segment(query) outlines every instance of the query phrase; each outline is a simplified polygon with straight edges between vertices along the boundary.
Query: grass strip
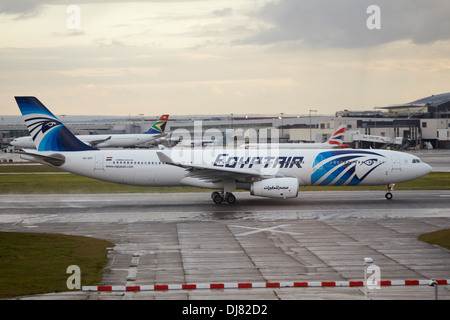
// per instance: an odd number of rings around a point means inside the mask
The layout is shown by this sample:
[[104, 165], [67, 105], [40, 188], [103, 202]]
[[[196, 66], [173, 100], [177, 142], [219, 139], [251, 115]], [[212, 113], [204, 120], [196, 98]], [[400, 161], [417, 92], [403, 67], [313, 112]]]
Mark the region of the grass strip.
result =
[[418, 237], [418, 240], [431, 244], [435, 244], [445, 248], [450, 249], [450, 229], [443, 229], [445, 230], [441, 230], [429, 233], [423, 234]]
[[[44, 174], [25, 174], [33, 171], [28, 171], [23, 174], [2, 174], [2, 169], [0, 166], [0, 194], [23, 194], [42, 193], [65, 194], [75, 193], [79, 194], [88, 193], [161, 193], [184, 192], [210, 192], [210, 190], [191, 187], [143, 187], [123, 185], [105, 182], [72, 174]], [[424, 177], [404, 183], [397, 184], [394, 190], [450, 190], [450, 172], [433, 172]], [[306, 187], [301, 187], [299, 191], [326, 191], [383, 190], [383, 186], [310, 186]]]
[[24, 233], [0, 232], [0, 298], [10, 298], [23, 295], [68, 291], [66, 281], [72, 275], [65, 272], [70, 265], [76, 265], [80, 267], [81, 273], [81, 285], [98, 285], [102, 278], [102, 273], [108, 261], [106, 248], [115, 246], [108, 241], [86, 237], [54, 234]]

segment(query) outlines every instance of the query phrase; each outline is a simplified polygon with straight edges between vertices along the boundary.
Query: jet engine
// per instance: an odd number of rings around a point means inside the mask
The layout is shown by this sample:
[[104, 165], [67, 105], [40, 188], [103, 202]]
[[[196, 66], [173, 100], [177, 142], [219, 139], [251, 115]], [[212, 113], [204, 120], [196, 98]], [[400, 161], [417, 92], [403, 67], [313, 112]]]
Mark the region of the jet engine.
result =
[[276, 198], [293, 198], [298, 196], [299, 182], [298, 178], [272, 178], [269, 179], [258, 181], [251, 184], [250, 191], [251, 195], [258, 196]]

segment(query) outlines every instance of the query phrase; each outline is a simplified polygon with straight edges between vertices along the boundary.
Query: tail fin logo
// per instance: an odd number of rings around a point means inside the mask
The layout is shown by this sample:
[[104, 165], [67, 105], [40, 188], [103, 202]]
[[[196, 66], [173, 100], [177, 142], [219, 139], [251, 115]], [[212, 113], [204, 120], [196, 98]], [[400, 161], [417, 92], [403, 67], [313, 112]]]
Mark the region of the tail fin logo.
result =
[[43, 127], [42, 130], [43, 133], [52, 128], [56, 126], [61, 125], [61, 123], [57, 121], [47, 122]]
[[159, 120], [155, 122], [151, 128], [145, 133], [147, 134], [163, 134], [165, 130], [166, 125], [169, 117], [169, 115], [162, 115], [159, 119]]
[[37, 129], [40, 128], [40, 132], [39, 130], [33, 137], [33, 141], [39, 133], [45, 134], [47, 131], [60, 125], [62, 125], [62, 123], [56, 120], [47, 118], [33, 118], [31, 119], [27, 119], [26, 122], [28, 128], [31, 134]]
[[327, 143], [331, 145], [343, 146], [344, 134], [346, 130], [346, 126], [344, 125], [342, 125], [338, 127], [338, 128], [335, 132], [332, 137], [331, 136], [327, 142]]
[[71, 151], [98, 150], [81, 142], [35, 97], [16, 97], [16, 100], [23, 116], [28, 129], [38, 151]]

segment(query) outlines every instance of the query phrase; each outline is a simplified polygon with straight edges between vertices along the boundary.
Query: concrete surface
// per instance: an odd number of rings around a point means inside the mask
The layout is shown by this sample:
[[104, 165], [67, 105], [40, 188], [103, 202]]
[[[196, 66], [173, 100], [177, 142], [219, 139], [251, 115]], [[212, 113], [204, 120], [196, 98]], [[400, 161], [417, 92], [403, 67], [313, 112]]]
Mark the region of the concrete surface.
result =
[[[450, 191], [396, 191], [392, 201], [384, 199], [384, 190], [378, 191], [344, 192], [300, 192], [298, 199], [276, 200], [253, 197], [245, 193], [237, 193], [237, 205], [214, 205], [208, 193], [176, 194], [26, 195], [0, 195], [0, 231], [47, 232], [89, 236], [110, 240], [117, 245], [109, 253], [109, 261], [101, 285], [134, 285], [195, 283], [364, 280], [363, 257], [372, 257], [381, 271], [381, 280], [450, 279], [450, 256], [448, 250], [416, 240], [420, 234], [450, 227]], [[111, 300], [133, 299], [222, 300], [248, 299], [263, 300], [330, 299], [364, 300], [363, 287], [346, 288], [271, 288], [128, 292], [68, 292], [22, 297], [18, 299]], [[427, 286], [401, 286], [369, 290], [369, 299], [434, 299], [434, 288]], [[439, 286], [439, 299], [450, 299], [450, 285]]]

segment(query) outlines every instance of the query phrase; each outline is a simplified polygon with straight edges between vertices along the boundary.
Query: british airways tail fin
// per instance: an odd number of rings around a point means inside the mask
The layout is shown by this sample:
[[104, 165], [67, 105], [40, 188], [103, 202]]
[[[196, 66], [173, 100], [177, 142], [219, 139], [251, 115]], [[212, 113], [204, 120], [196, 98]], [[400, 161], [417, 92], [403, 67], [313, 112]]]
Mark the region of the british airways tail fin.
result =
[[38, 151], [75, 151], [98, 150], [87, 145], [80, 141], [35, 97], [31, 96], [20, 96], [15, 98], [21, 112], [23, 116], [28, 129]]
[[332, 136], [328, 139], [327, 143], [330, 145], [338, 147], [342, 147], [344, 146], [343, 144], [344, 136], [346, 129], [346, 125], [342, 125], [338, 127]]
[[161, 116], [145, 134], [164, 134], [165, 129], [169, 116], [170, 115], [166, 114]]

